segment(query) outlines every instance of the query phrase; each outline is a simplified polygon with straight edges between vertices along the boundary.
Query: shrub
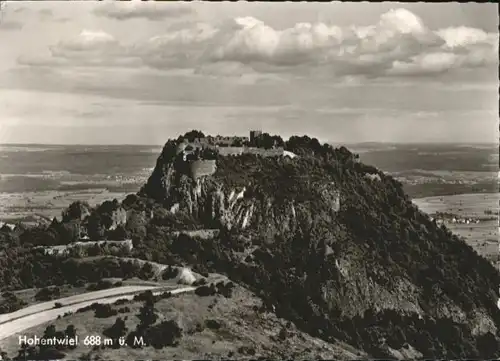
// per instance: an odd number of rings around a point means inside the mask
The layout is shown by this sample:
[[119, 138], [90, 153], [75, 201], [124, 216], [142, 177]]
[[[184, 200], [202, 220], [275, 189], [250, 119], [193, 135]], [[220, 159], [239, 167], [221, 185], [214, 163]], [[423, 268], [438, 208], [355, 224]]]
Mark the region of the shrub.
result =
[[160, 349], [167, 346], [177, 346], [182, 335], [182, 330], [176, 322], [172, 320], [168, 320], [161, 323], [148, 329], [145, 334], [145, 341], [151, 345], [155, 348]]
[[217, 292], [217, 291], [214, 285], [206, 286], [205, 284], [204, 286], [200, 286], [195, 289], [195, 294], [202, 297], [211, 296], [215, 295]]
[[193, 283], [193, 286], [199, 286], [206, 285], [207, 283], [207, 282], [206, 278], [201, 278], [197, 280]]
[[231, 298], [234, 286], [234, 284], [233, 282], [229, 282], [225, 284], [223, 283], [225, 282], [219, 282], [216, 286], [217, 288], [217, 292], [227, 298]]
[[52, 300], [52, 299], [60, 296], [60, 291], [59, 287], [50, 288], [44, 287], [46, 288], [43, 288], [35, 294], [35, 300], [40, 301], [48, 301]]
[[113, 303], [115, 304], [113, 305], [122, 305], [127, 303], [130, 301], [127, 299], [119, 299]]
[[105, 336], [115, 340], [126, 335], [127, 329], [125, 322], [122, 318], [118, 317], [113, 325], [103, 331], [103, 333]]
[[101, 280], [96, 283], [90, 284], [87, 288], [88, 291], [95, 291], [107, 289], [111, 288], [115, 285], [110, 281], [106, 280]]
[[99, 318], [106, 318], [114, 316], [118, 314], [118, 311], [112, 308], [111, 305], [107, 304], [99, 304], [99, 303], [94, 306], [94, 317]]
[[205, 326], [210, 329], [214, 330], [218, 330], [223, 326], [223, 322], [214, 319], [210, 319], [205, 321]]
[[28, 304], [24, 301], [20, 299], [14, 294], [10, 292], [5, 292], [3, 295], [3, 300], [0, 301], [0, 314], [14, 312], [22, 308]]
[[165, 280], [169, 280], [174, 278], [177, 277], [179, 272], [178, 269], [169, 265], [169, 266], [165, 268], [165, 269], [162, 273], [162, 279]]
[[256, 351], [254, 347], [248, 346], [241, 346], [238, 348], [238, 352], [241, 354], [249, 356], [254, 356], [256, 353]]

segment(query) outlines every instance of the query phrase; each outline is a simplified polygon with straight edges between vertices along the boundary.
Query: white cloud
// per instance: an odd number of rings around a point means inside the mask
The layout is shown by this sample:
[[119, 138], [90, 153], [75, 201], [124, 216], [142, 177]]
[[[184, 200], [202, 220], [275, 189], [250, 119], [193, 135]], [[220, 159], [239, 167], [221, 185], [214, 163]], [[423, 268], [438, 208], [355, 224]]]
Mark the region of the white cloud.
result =
[[[231, 21], [216, 25], [202, 22], [192, 22], [168, 26], [164, 33], [130, 45], [123, 44], [108, 33], [84, 30], [77, 38], [62, 42], [51, 48], [52, 59], [46, 59], [44, 63], [71, 64], [130, 66], [143, 65], [159, 69], [189, 68], [199, 74], [219, 72], [238, 76], [249, 70], [262, 73], [323, 74], [343, 76], [368, 76], [372, 77], [414, 75], [433, 75], [466, 68], [487, 67], [498, 63], [498, 34], [487, 33], [482, 30], [468, 27], [447, 28], [434, 31], [426, 27], [421, 18], [406, 9], [394, 9], [382, 15], [375, 25], [342, 27], [322, 22], [314, 23], [298, 23], [289, 28], [277, 29], [253, 17], [238, 17]], [[125, 18], [145, 14], [155, 8], [149, 3], [140, 5], [111, 3], [100, 9], [115, 9]], [[174, 11], [172, 7], [163, 6], [161, 11]], [[218, 64], [232, 64], [228, 71]]]
[[131, 66], [136, 65], [140, 62], [133, 56], [130, 56], [127, 48], [111, 35], [101, 30], [90, 30], [84, 29], [76, 37], [61, 41], [57, 44], [49, 48], [51, 55], [50, 57], [20, 57], [19, 62], [26, 65], [42, 65], [75, 66]]
[[445, 40], [447, 46], [451, 48], [460, 47], [466, 46], [474, 44], [478, 44], [491, 42], [492, 38], [489, 34], [480, 29], [478, 29], [467, 27], [455, 27], [453, 28], [449, 28], [438, 30], [437, 34]]
[[418, 75], [423, 73], [430, 74], [441, 73], [450, 69], [457, 65], [458, 65], [458, 58], [454, 53], [437, 52], [435, 53], [430, 53], [421, 55], [414, 57], [409, 61], [394, 61], [391, 69], [389, 69], [388, 73], [394, 75]]
[[143, 18], [154, 21], [164, 20], [162, 19], [184, 16], [193, 13], [193, 8], [172, 3], [167, 5], [163, 4], [160, 5], [153, 2], [142, 2], [138, 1], [120, 2], [112, 1], [114, 2], [108, 2], [96, 8], [95, 13], [97, 15], [119, 20], [126, 20], [130, 19]]

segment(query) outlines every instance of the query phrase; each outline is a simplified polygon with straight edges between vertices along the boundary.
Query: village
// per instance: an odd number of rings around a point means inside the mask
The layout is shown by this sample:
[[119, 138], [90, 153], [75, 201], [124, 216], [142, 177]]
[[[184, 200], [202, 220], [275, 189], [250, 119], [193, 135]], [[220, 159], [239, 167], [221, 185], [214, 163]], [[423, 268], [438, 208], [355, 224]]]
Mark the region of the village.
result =
[[478, 224], [480, 223], [482, 219], [478, 217], [461, 217], [455, 214], [446, 212], [438, 212], [434, 214], [432, 218], [431, 216], [431, 220], [435, 220], [437, 225], [446, 224], [444, 223], [461, 224]]

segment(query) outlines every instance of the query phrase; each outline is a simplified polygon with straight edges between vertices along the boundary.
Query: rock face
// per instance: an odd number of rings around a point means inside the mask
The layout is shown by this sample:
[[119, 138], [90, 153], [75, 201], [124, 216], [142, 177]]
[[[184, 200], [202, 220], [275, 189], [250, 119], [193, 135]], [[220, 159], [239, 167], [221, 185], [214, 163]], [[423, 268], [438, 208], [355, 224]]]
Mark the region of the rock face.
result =
[[107, 229], [112, 230], [116, 229], [119, 225], [125, 225], [127, 221], [127, 213], [125, 209], [121, 207], [119, 207], [119, 208], [113, 211], [111, 215], [111, 219], [112, 225]]
[[[309, 209], [311, 205], [299, 204], [292, 198], [278, 201], [273, 195], [265, 194], [256, 194], [251, 184], [231, 187], [207, 175], [197, 177], [193, 179], [187, 174], [183, 174], [176, 169], [173, 163], [158, 164], [145, 187], [141, 190], [142, 194], [152, 198], [164, 204], [164, 206], [174, 212], [184, 212], [198, 219], [208, 228], [216, 227], [221, 225], [229, 229], [247, 229], [251, 227], [259, 231], [269, 231], [273, 234], [293, 232], [300, 218], [309, 217]], [[309, 191], [320, 194], [322, 199], [331, 212], [330, 216], [334, 218], [340, 207], [340, 192], [333, 182], [322, 186], [311, 185]]]

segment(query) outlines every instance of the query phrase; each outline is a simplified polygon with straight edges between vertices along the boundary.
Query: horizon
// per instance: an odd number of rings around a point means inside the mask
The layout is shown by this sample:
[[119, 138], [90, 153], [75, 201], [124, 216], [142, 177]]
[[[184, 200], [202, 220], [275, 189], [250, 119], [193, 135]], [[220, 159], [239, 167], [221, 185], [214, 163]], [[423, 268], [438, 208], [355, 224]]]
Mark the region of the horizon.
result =
[[377, 143], [498, 143], [498, 18], [495, 4], [453, 3], [430, 4], [420, 3], [264, 3], [70, 2], [12, 2], [6, 2], [0, 25], [0, 42], [9, 44], [9, 52], [0, 52], [0, 144], [34, 144], [131, 145], [164, 144], [163, 134], [182, 134], [184, 129], [206, 129], [210, 133], [244, 133], [247, 128], [263, 129], [286, 138], [294, 134], [304, 134], [336, 144]]
[[[450, 141], [438, 142], [378, 142], [374, 141], [360, 142], [339, 142], [323, 141], [319, 140], [321, 144], [330, 144], [361, 145], [368, 145], [372, 144], [377, 145], [409, 145], [407, 146], [416, 145], [442, 145], [447, 146], [458, 145], [463, 146], [472, 145], [498, 147], [500, 143], [482, 142], [454, 142]], [[50, 146], [55, 147], [62, 146], [83, 146], [90, 147], [94, 146], [97, 147], [101, 146], [106, 147], [112, 147], [114, 146], [119, 147], [123, 146], [138, 147], [162, 147], [170, 140], [175, 140], [175, 138], [170, 138], [162, 144], [137, 144], [115, 143], [104, 144], [90, 143], [37, 143], [0, 143], [0, 147], [3, 146]], [[286, 141], [290, 138], [282, 138]]]

